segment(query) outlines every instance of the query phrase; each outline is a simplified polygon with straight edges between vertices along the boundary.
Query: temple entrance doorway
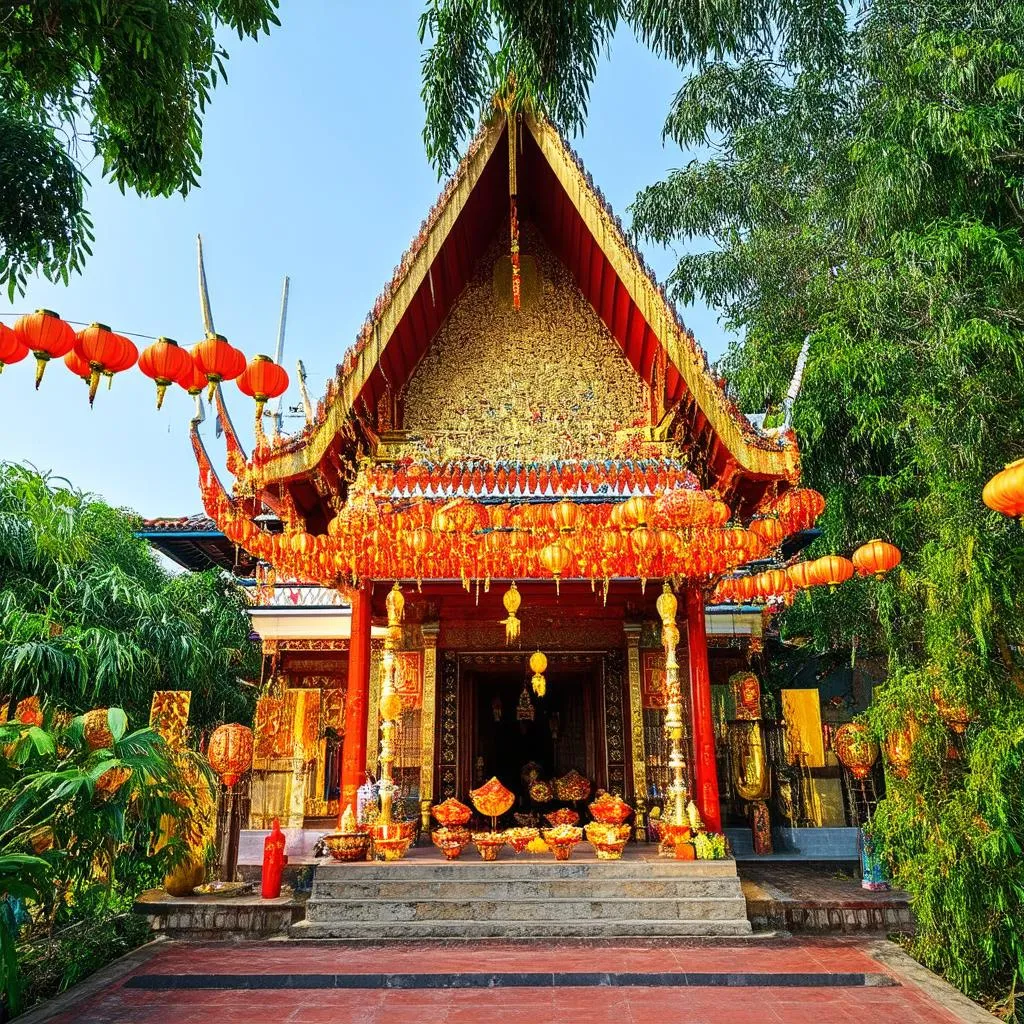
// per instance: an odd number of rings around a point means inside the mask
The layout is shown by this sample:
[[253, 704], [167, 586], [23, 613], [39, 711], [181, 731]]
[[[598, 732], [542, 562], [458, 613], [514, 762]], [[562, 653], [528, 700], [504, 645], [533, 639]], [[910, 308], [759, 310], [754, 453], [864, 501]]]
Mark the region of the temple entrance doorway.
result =
[[545, 696], [540, 697], [532, 691], [524, 660], [523, 669], [510, 670], [507, 666], [468, 670], [463, 679], [469, 721], [471, 788], [475, 788], [494, 775], [518, 796], [517, 806], [524, 809], [530, 807], [529, 784], [531, 779], [553, 780], [574, 769], [597, 785], [605, 785], [606, 767], [603, 763], [600, 660], [578, 667], [549, 666]]

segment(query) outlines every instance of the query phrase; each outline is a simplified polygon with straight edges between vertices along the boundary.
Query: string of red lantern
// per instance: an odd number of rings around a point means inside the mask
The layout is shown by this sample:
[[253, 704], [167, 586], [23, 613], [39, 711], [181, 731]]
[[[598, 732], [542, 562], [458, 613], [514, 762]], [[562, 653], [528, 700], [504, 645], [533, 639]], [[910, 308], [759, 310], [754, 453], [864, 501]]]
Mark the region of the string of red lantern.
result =
[[288, 376], [285, 370], [266, 356], [257, 356], [247, 367], [244, 354], [219, 335], [212, 335], [197, 344], [190, 353], [170, 338], [160, 337], [140, 353], [132, 340], [95, 321], [77, 332], [53, 311], [41, 309], [17, 318], [12, 328], [0, 322], [0, 368], [19, 362], [32, 352], [37, 362], [35, 385], [38, 390], [48, 361], [62, 359], [69, 371], [89, 382], [89, 404], [93, 404], [101, 377], [107, 377], [109, 386], [114, 376], [138, 364], [140, 371], [155, 381], [157, 388], [157, 408], [161, 409], [167, 388], [177, 382], [193, 396], [208, 386], [211, 394], [216, 384], [238, 378], [240, 389], [255, 400], [258, 418], [265, 402], [284, 393], [288, 385]]

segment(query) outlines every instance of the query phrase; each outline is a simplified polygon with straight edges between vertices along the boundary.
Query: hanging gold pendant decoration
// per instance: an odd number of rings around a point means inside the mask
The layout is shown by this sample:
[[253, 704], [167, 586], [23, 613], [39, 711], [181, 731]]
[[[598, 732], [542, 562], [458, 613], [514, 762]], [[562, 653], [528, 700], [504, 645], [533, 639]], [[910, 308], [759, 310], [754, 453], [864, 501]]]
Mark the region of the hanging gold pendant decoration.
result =
[[529, 664], [533, 674], [531, 682], [534, 693], [542, 699], [546, 693], [546, 680], [544, 674], [547, 667], [547, 658], [542, 652], [538, 650], [530, 657]]
[[509, 175], [510, 215], [510, 251], [512, 294], [513, 309], [519, 310], [521, 306], [521, 277], [518, 216], [517, 209], [517, 114], [509, 113], [508, 119]]
[[513, 581], [501, 600], [507, 613], [507, 617], [501, 621], [506, 631], [506, 645], [510, 645], [519, 639], [521, 630], [521, 624], [516, 614], [521, 604], [521, 596], [515, 583]]

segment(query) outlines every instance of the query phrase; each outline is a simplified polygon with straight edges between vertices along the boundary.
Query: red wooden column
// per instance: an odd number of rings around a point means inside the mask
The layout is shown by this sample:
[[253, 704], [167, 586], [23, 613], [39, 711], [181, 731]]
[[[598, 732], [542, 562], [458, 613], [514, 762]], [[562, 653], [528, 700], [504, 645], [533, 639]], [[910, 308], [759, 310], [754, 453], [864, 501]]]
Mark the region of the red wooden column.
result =
[[721, 832], [721, 816], [710, 684], [705, 616], [704, 595], [699, 587], [691, 585], [686, 590], [685, 606], [686, 610], [693, 747], [694, 753], [694, 799], [708, 832]]
[[342, 748], [340, 808], [343, 812], [350, 803], [355, 812], [358, 788], [365, 779], [370, 668], [371, 615], [371, 588], [365, 584], [353, 593], [345, 717], [345, 730]]

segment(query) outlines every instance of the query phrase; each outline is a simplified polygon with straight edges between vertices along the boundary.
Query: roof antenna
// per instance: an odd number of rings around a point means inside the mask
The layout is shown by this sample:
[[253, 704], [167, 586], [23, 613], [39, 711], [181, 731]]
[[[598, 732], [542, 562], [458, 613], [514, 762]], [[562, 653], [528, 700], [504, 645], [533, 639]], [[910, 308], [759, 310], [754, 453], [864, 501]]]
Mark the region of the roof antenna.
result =
[[200, 233], [197, 237], [198, 245], [198, 281], [200, 305], [204, 331], [207, 337], [212, 337], [215, 333], [215, 329], [209, 299], [209, 295], [204, 263], [202, 238]]
[[804, 340], [796, 363], [793, 376], [783, 404], [784, 414], [783, 429], [789, 429], [792, 425], [793, 407], [801, 389], [805, 367], [809, 352], [810, 340], [810, 335], [806, 335]]
[[[288, 305], [290, 279], [286, 274], [284, 278], [281, 301], [278, 330], [275, 354], [275, 362], [280, 366], [282, 364]], [[279, 438], [282, 431], [283, 420], [282, 407], [283, 395], [278, 397], [276, 408], [273, 414], [273, 427], [275, 437]]]

